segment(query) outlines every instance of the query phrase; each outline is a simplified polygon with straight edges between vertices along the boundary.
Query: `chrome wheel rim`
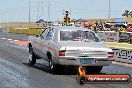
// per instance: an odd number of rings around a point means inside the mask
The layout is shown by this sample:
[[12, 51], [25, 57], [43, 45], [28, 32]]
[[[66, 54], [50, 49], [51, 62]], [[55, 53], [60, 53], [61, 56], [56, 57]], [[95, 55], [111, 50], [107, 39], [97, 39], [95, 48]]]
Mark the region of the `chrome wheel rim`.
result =
[[29, 62], [31, 62], [33, 56], [30, 52], [29, 57]]
[[52, 70], [54, 66], [53, 67], [53, 63], [51, 59], [49, 62], [50, 69]]

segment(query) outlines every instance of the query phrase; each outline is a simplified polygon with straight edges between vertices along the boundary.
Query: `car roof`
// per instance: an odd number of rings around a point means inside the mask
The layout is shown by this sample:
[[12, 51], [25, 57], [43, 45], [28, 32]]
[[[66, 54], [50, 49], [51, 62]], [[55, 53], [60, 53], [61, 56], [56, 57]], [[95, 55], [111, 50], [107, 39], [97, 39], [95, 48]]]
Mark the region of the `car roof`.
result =
[[53, 26], [51, 27], [59, 31], [64, 30], [81, 30], [88, 31], [92, 31], [90, 29], [78, 27], [72, 26]]

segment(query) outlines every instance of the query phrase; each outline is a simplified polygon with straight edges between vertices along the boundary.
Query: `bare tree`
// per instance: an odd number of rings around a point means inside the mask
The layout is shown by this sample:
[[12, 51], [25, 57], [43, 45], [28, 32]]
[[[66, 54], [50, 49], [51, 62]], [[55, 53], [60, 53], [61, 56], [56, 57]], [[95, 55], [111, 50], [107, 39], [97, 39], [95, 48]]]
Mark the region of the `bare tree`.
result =
[[129, 10], [125, 10], [125, 12], [121, 15], [124, 16], [129, 17], [129, 16], [130, 11]]
[[129, 14], [130, 17], [132, 17], [132, 11], [130, 11]]

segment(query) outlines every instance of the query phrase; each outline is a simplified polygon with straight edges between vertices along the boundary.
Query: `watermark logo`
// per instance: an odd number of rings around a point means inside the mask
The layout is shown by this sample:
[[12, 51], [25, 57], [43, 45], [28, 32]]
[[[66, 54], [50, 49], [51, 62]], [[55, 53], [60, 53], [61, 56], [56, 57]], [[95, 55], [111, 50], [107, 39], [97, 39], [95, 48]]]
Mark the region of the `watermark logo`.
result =
[[119, 83], [117, 84], [122, 83], [130, 83], [131, 79], [130, 75], [128, 74], [106, 74], [104, 75], [100, 74], [102, 75], [82, 75], [84, 76], [81, 75], [77, 76], [77, 83], [81, 84], [80, 85], [88, 83], [108, 83], [106, 84], [111, 83]]

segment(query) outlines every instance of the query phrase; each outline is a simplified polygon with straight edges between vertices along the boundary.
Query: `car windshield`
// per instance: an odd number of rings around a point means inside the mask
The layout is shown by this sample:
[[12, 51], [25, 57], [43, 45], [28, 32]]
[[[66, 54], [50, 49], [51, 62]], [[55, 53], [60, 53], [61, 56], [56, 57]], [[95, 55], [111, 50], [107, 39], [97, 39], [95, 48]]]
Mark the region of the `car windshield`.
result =
[[79, 30], [77, 31], [60, 31], [60, 41], [78, 41], [91, 42], [100, 42], [99, 38], [96, 36], [94, 32], [90, 31], [83, 31]]

